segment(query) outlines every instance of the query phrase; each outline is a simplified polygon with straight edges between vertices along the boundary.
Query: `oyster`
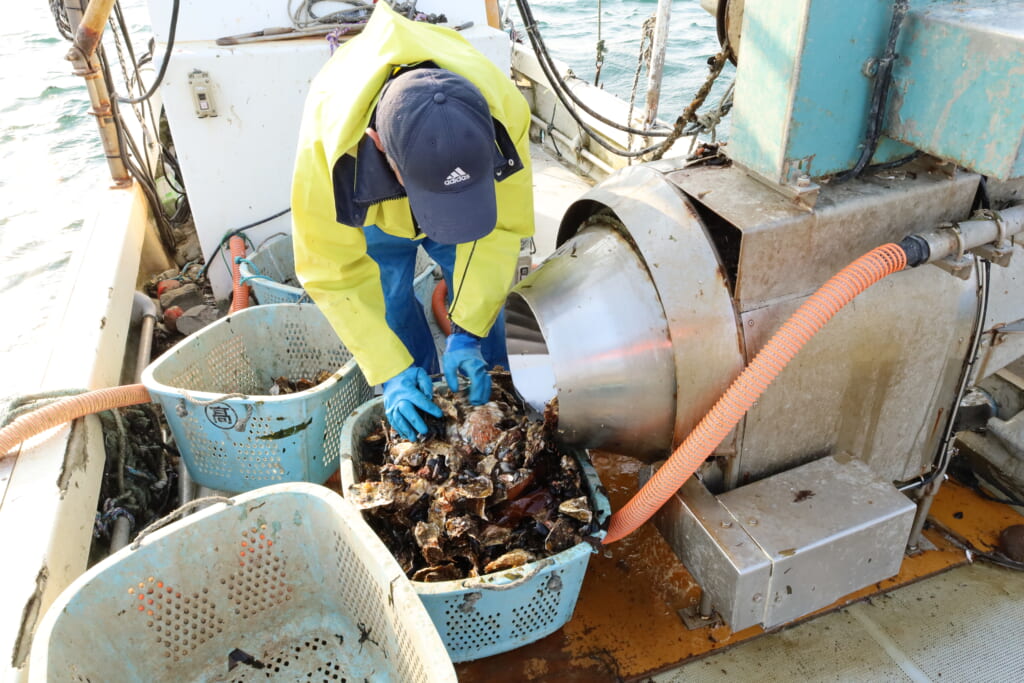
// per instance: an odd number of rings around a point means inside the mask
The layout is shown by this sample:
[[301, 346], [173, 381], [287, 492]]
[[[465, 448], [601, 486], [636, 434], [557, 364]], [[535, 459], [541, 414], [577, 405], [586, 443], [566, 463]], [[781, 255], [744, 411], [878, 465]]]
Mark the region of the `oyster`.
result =
[[362, 480], [347, 492], [410, 578], [416, 581], [448, 581], [513, 568], [571, 547], [596, 531], [597, 525], [577, 459], [557, 449], [557, 405], [549, 404], [542, 419], [535, 419], [515, 393], [508, 372], [493, 372], [492, 401], [482, 406], [471, 406], [465, 394], [439, 389], [433, 398], [442, 411], [442, 418], [425, 417], [430, 433], [413, 443], [400, 438], [385, 422], [365, 438], [357, 472]]
[[357, 508], [365, 510], [381, 506], [389, 505], [394, 502], [395, 497], [400, 487], [392, 482], [388, 481], [366, 481], [353, 484], [349, 489], [349, 498]]
[[526, 564], [535, 560], [537, 558], [531, 553], [522, 549], [516, 549], [502, 555], [485, 566], [485, 572], [489, 573], [517, 567]]
[[502, 432], [501, 423], [505, 422], [509, 416], [508, 407], [493, 401], [486, 404], [473, 408], [462, 422], [459, 428], [459, 433], [463, 440], [478, 451], [489, 454]]
[[442, 565], [427, 567], [415, 572], [411, 578], [415, 581], [428, 582], [437, 582], [455, 580], [463, 577], [463, 572], [453, 564], [448, 563]]
[[445, 557], [444, 551], [441, 547], [441, 531], [436, 524], [425, 522], [418, 522], [414, 529], [414, 537], [426, 562], [431, 565], [439, 564]]
[[593, 519], [593, 514], [590, 508], [589, 502], [586, 496], [579, 497], [563, 501], [559, 506], [559, 512], [572, 518], [588, 524]]

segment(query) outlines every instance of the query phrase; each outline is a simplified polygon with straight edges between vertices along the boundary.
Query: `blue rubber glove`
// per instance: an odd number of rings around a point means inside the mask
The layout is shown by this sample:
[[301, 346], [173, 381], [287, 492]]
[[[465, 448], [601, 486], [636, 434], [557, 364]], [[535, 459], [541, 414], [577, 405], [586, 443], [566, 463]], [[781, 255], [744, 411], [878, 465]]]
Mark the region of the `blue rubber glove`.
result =
[[456, 392], [459, 387], [459, 373], [469, 379], [470, 384], [468, 397], [471, 405], [481, 405], [489, 401], [491, 390], [491, 378], [481, 352], [480, 339], [466, 332], [457, 332], [448, 336], [442, 362], [444, 373], [449, 389]]
[[441, 418], [443, 412], [432, 400], [433, 385], [425, 370], [420, 367], [413, 365], [382, 384], [386, 418], [393, 428], [404, 438], [414, 442], [419, 434], [425, 434], [429, 431], [419, 411]]

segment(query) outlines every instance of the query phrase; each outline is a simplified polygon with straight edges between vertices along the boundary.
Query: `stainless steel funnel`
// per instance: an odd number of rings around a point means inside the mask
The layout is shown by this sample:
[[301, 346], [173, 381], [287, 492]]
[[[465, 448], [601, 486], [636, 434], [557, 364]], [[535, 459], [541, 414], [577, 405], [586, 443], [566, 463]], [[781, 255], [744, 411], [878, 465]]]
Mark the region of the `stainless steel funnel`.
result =
[[[506, 332], [512, 375], [520, 392], [535, 405], [542, 403], [557, 393], [565, 442], [584, 447], [600, 446], [624, 452], [661, 452], [671, 442], [675, 409], [675, 380], [671, 342], [657, 291], [644, 265], [624, 235], [609, 223], [587, 226], [552, 255], [512, 291], [506, 305]], [[546, 377], [554, 386], [537, 386]]]
[[640, 166], [625, 169], [589, 191], [566, 213], [558, 249], [511, 291], [506, 303], [506, 332], [512, 375], [518, 390], [536, 405], [558, 395], [560, 429], [568, 443], [588, 448], [605, 448], [649, 461], [661, 458], [690, 431], [743, 367], [741, 335], [723, 270], [699, 217], [689, 203], [659, 172]]

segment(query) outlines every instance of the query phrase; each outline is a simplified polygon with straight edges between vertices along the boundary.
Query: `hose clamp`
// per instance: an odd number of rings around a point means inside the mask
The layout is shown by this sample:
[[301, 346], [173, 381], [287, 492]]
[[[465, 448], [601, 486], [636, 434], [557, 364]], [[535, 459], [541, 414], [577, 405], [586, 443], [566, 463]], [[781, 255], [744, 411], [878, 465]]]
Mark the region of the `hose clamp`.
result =
[[1007, 232], [1005, 223], [1001, 215], [996, 211], [989, 209], [977, 211], [976, 216], [994, 222], [997, 229], [997, 236], [994, 242], [979, 247], [973, 250], [978, 256], [994, 264], [1004, 267], [1009, 265], [1013, 252], [1013, 243], [1007, 239]]
[[943, 227], [947, 228], [954, 234], [956, 241], [956, 252], [945, 258], [934, 261], [934, 264], [961, 279], [966, 280], [970, 278], [973, 268], [973, 259], [966, 255], [965, 241], [959, 223], [953, 222]]

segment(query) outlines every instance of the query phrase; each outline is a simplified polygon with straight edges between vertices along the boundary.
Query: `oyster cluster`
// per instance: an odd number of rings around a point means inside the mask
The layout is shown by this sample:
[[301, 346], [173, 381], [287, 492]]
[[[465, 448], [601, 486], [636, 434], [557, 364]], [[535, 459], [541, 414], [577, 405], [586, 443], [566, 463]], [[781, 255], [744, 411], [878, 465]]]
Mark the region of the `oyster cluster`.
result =
[[357, 506], [412, 580], [430, 582], [464, 579], [516, 567], [564, 550], [592, 536], [598, 528], [576, 457], [559, 452], [554, 437], [557, 421], [557, 402], [548, 404], [542, 419], [531, 419], [522, 401], [516, 395], [507, 372], [494, 371], [492, 401], [482, 406], [471, 406], [463, 393], [439, 389], [433, 398], [443, 412], [442, 419], [427, 418], [430, 434], [413, 443], [399, 438], [384, 421], [365, 439], [357, 473], [358, 482], [350, 486], [345, 496]]
[[290, 379], [283, 376], [273, 378], [273, 383], [267, 392], [268, 395], [283, 395], [306, 391], [326, 381], [331, 378], [332, 373], [323, 369], [315, 375], [312, 379], [308, 378]]

